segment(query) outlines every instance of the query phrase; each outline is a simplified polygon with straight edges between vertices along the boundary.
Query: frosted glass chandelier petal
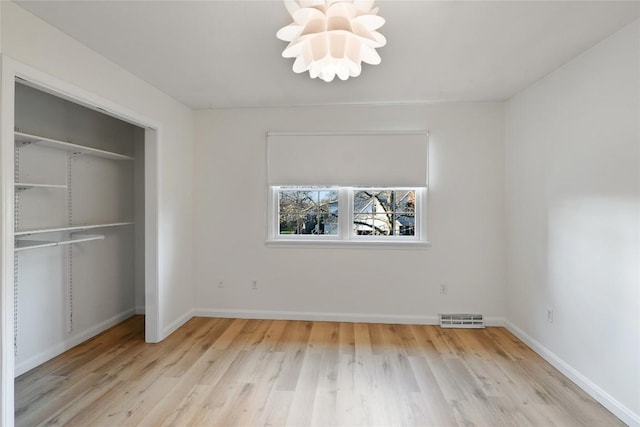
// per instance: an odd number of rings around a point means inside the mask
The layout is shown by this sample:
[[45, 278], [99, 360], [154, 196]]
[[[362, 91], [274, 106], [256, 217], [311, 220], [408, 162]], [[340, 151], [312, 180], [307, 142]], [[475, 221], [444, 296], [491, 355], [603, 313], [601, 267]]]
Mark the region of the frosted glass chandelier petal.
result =
[[296, 58], [293, 65], [293, 71], [297, 73], [309, 72], [311, 78], [319, 78], [327, 82], [332, 81], [336, 75], [342, 80], [359, 76], [362, 69], [362, 62], [374, 65], [380, 64], [381, 58], [375, 49], [386, 45], [386, 38], [377, 31], [386, 21], [378, 15], [378, 8], [373, 8], [374, 0], [284, 0], [286, 7], [293, 19], [292, 23], [279, 30], [276, 36], [281, 40], [290, 42], [281, 55], [286, 58]]

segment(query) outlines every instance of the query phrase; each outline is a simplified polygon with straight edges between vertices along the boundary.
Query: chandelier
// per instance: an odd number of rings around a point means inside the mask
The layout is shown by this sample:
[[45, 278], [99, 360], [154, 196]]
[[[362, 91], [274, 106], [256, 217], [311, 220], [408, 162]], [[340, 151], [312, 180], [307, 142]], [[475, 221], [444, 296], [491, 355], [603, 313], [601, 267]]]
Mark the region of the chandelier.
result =
[[276, 35], [278, 39], [290, 42], [281, 55], [286, 58], [296, 58], [293, 65], [293, 71], [297, 73], [309, 72], [311, 78], [319, 78], [327, 82], [332, 81], [336, 75], [342, 80], [359, 76], [362, 69], [362, 62], [373, 65], [378, 65], [382, 61], [375, 49], [386, 45], [386, 38], [377, 31], [386, 21], [378, 15], [378, 8], [373, 8], [374, 0], [284, 0], [287, 9], [293, 19], [292, 23], [280, 29]]

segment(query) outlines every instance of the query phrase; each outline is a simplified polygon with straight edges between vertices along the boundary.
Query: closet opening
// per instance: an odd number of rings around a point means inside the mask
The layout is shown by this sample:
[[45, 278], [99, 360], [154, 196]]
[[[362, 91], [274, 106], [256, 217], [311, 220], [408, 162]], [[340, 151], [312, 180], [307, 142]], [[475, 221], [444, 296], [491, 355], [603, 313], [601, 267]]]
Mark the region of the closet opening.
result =
[[[155, 151], [156, 131], [113, 116], [98, 107], [80, 103], [22, 79], [16, 79], [14, 89], [14, 165], [13, 344], [16, 378], [46, 361], [136, 314], [145, 314], [147, 304], [157, 307], [157, 303], [146, 301], [147, 289], [148, 247], [156, 247], [148, 242], [146, 206], [149, 199], [146, 165], [154, 163], [148, 160], [149, 151]], [[157, 336], [157, 308], [156, 316], [146, 319], [147, 339]]]

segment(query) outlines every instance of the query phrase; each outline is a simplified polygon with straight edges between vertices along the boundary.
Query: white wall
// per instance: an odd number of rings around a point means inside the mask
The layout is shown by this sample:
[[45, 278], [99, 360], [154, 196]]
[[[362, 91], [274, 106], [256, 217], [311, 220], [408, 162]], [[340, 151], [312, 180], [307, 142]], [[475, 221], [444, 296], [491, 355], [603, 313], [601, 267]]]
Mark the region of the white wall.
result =
[[[231, 314], [296, 318], [318, 318], [431, 322], [439, 312], [478, 312], [501, 320], [504, 316], [505, 254], [503, 177], [504, 173], [504, 111], [501, 102], [459, 105], [405, 106], [348, 106], [218, 110], [196, 112], [195, 247], [198, 314]], [[266, 131], [389, 131], [430, 129], [430, 179], [428, 221], [430, 248], [400, 250], [346, 248], [345, 249], [266, 247]], [[439, 295], [439, 283], [449, 284], [449, 295]], [[250, 290], [251, 279], [258, 280], [258, 291]], [[216, 287], [219, 280], [224, 282], [224, 289]]]
[[[507, 186], [508, 261], [507, 318], [518, 332], [559, 364], [566, 363], [581, 385], [597, 395], [628, 423], [640, 426], [640, 283], [639, 279], [640, 157], [639, 25], [636, 21], [514, 97], [507, 104], [506, 180]], [[553, 324], [546, 321], [546, 308], [554, 309]]]
[[159, 140], [159, 244], [160, 330], [166, 333], [185, 319], [193, 305], [192, 228], [192, 216], [193, 112], [189, 109], [71, 38], [10, 2], [2, 2], [1, 31], [2, 53], [20, 62], [136, 112], [161, 124]]

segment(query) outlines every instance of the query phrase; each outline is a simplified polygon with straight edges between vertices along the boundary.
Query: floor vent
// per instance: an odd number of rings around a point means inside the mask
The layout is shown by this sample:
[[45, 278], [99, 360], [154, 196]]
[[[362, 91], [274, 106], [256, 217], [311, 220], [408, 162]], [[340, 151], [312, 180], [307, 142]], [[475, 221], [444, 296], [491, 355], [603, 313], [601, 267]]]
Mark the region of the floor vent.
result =
[[482, 314], [440, 314], [440, 326], [443, 328], [484, 328], [485, 326]]

